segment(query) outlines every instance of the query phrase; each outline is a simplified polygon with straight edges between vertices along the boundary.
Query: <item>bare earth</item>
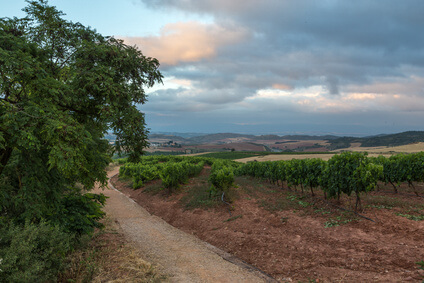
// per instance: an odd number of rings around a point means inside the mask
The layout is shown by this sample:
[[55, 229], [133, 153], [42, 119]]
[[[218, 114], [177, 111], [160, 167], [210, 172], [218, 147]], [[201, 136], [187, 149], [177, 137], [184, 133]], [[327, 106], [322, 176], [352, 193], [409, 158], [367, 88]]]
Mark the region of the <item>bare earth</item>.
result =
[[[96, 190], [109, 197], [104, 211], [119, 224], [127, 239], [146, 256], [147, 260], [158, 266], [163, 273], [167, 274], [170, 282], [269, 282], [273, 280], [255, 269], [213, 246], [202, 241], [197, 238], [170, 225], [160, 218], [151, 214], [132, 200], [117, 190], [109, 189], [104, 191]], [[118, 173], [118, 168], [108, 173], [110, 177]]]
[[[149, 215], [145, 210], [128, 201], [124, 201], [125, 197], [114, 191], [110, 200], [108, 210], [114, 214], [124, 230], [154, 262], [160, 262], [167, 271], [174, 275], [173, 280], [178, 281], [243, 282], [260, 282], [265, 279], [256, 278], [236, 266], [230, 264], [209, 250], [208, 245], [195, 238], [191, 234], [259, 268], [280, 282], [422, 282], [424, 270], [419, 270], [416, 262], [424, 259], [424, 221], [413, 221], [396, 215], [391, 210], [368, 208], [365, 215], [372, 218], [375, 222], [364, 220], [353, 221], [344, 225], [328, 228], [324, 227], [325, 217], [319, 214], [304, 215], [301, 210], [287, 210], [270, 212], [261, 207], [256, 200], [240, 193], [241, 197], [233, 203], [232, 220], [226, 208], [185, 210], [180, 204], [181, 194], [165, 197], [160, 194], [155, 195], [144, 193], [142, 189], [134, 190], [128, 187], [115, 176], [111, 181], [117, 188], [158, 217]], [[117, 208], [114, 203], [118, 198], [120, 203], [125, 203], [125, 213], [123, 206]], [[422, 203], [423, 198], [411, 198], [417, 204]], [[184, 231], [184, 232], [167, 225], [164, 221]], [[279, 197], [275, 195], [268, 195], [272, 198]]]

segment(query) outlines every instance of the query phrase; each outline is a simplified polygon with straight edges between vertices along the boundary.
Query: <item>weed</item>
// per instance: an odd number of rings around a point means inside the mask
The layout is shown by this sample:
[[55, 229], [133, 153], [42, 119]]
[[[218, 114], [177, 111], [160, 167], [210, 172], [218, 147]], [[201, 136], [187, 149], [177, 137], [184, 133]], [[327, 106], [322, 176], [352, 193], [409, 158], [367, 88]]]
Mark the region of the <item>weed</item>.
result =
[[291, 201], [294, 201], [298, 199], [299, 198], [295, 195], [289, 194], [286, 198]]
[[239, 218], [242, 218], [242, 215], [239, 215], [231, 217], [226, 220], [222, 221], [224, 222], [228, 222], [233, 221]]
[[324, 223], [324, 227], [327, 228], [334, 227], [349, 223], [357, 219], [355, 218], [348, 218], [348, 216], [344, 214], [342, 216], [338, 216], [334, 218], [330, 218], [329, 220]]
[[[416, 262], [417, 265], [419, 265], [419, 269], [424, 270], [424, 260], [419, 261], [421, 262]], [[420, 276], [422, 277], [423, 280], [424, 278], [424, 276]]]
[[217, 198], [213, 199], [210, 198], [210, 194], [207, 186], [200, 184], [196, 184], [187, 189], [187, 193], [181, 199], [181, 203], [184, 205], [185, 209], [204, 208], [208, 208], [216, 206], [222, 203]]
[[404, 217], [410, 220], [417, 221], [423, 221], [424, 219], [424, 215], [414, 215], [408, 214], [396, 213], [396, 215]]
[[370, 207], [380, 209], [387, 209], [389, 210], [393, 208], [392, 206], [380, 205], [367, 205], [367, 207]]
[[387, 207], [394, 208], [392, 207], [406, 208], [411, 206], [410, 202], [406, 200], [394, 197], [386, 196], [375, 196], [367, 195], [369, 196], [365, 196], [365, 200], [368, 205], [372, 207], [377, 207], [377, 208], [382, 207], [389, 208]]
[[320, 208], [313, 211], [316, 213], [319, 213], [323, 215], [330, 214], [331, 212], [324, 209], [324, 208]]
[[282, 223], [287, 223], [287, 222], [289, 218], [290, 217], [283, 217], [280, 219]]
[[297, 202], [298, 205], [304, 208], [308, 207], [311, 204], [305, 201], [302, 200], [306, 197], [304, 196], [299, 197], [291, 194], [287, 196], [286, 199], [294, 202]]
[[329, 219], [331, 220], [325, 222], [324, 225], [325, 228], [340, 226], [340, 225], [339, 221], [333, 219]]
[[258, 201], [260, 207], [262, 207], [268, 211], [281, 211], [288, 210], [297, 209], [299, 206], [298, 202], [293, 202], [288, 200], [284, 198], [279, 197], [275, 198], [276, 197], [272, 198], [262, 199]]
[[301, 207], [305, 208], [309, 206], [310, 204], [307, 202], [302, 201], [298, 201], [298, 203]]
[[144, 192], [149, 193], [153, 195], [159, 194], [160, 193], [164, 191], [164, 189], [160, 180], [158, 180], [146, 185], [143, 191]]

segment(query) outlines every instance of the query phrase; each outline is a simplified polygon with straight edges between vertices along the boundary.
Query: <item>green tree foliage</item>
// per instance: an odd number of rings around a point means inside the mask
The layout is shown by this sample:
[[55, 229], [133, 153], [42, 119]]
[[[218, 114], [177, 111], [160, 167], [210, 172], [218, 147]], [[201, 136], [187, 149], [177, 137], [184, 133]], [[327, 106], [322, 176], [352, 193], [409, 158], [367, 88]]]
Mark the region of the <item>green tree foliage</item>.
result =
[[101, 215], [99, 208], [105, 198], [82, 194], [83, 190], [90, 190], [97, 181], [105, 185], [107, 178], [105, 171], [113, 149], [103, 137], [110, 130], [118, 137], [114, 150], [129, 152], [129, 161], [138, 161], [147, 142], [144, 115], [135, 106], [146, 101], [144, 89], [161, 81], [162, 76], [158, 70], [159, 63], [156, 59], [145, 57], [137, 48], [125, 45], [121, 40], [103, 36], [95, 31], [80, 24], [67, 21], [62, 18], [64, 14], [48, 4], [46, 0], [28, 1], [29, 5], [24, 10], [27, 14], [26, 18], [0, 18], [0, 220], [4, 223], [11, 221], [22, 223], [27, 219], [37, 222], [41, 219], [52, 221], [77, 232], [87, 233]]
[[42, 222], [37, 225], [31, 224], [28, 220], [23, 226], [19, 225], [12, 225], [7, 228], [0, 228], [0, 282], [51, 282], [55, 281], [57, 277], [57, 273], [65, 268], [64, 255], [71, 249], [72, 236], [64, 232], [58, 227]]

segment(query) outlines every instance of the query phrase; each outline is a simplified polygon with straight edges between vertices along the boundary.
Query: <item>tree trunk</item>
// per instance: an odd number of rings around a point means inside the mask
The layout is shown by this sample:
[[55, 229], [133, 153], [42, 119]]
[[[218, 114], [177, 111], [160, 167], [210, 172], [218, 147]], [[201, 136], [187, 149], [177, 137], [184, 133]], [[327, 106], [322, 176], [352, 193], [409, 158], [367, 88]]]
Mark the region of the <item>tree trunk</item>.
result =
[[417, 192], [415, 187], [412, 182], [413, 181], [408, 181], [408, 185], [413, 188], [414, 192], [416, 195], [417, 196], [419, 196], [418, 192]]
[[360, 197], [359, 193], [356, 193], [356, 200], [355, 211], [358, 211], [358, 203], [359, 205], [359, 210], [361, 213], [362, 209], [362, 206]]
[[397, 186], [392, 182], [389, 183], [393, 186], [394, 190], [394, 192], [397, 194], [398, 193]]

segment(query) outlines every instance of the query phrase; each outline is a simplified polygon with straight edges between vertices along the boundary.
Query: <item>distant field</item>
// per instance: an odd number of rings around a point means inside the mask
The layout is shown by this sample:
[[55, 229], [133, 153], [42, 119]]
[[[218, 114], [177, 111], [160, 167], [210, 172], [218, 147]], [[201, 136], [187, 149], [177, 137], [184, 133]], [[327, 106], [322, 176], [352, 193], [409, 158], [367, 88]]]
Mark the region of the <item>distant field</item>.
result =
[[263, 157], [263, 154], [259, 153], [251, 152], [240, 152], [234, 151], [236, 152], [219, 152], [202, 154], [201, 156], [204, 157], [212, 158], [227, 159], [231, 160], [247, 158], [258, 157]]
[[339, 151], [337, 152], [346, 150], [349, 151], [362, 152], [377, 153], [375, 154], [382, 153], [386, 153], [386, 154], [391, 152], [396, 153], [414, 153], [424, 151], [424, 142], [419, 142], [421, 143], [416, 143], [407, 145], [392, 147], [359, 147], [358, 143], [356, 145], [349, 148], [342, 149], [336, 150]]
[[[368, 157], [375, 157], [381, 155], [388, 157], [393, 154], [402, 153], [414, 153], [424, 151], [424, 142], [423, 142], [413, 144], [394, 147], [359, 147], [359, 144], [354, 144], [357, 146], [344, 149], [335, 150], [338, 152], [345, 151], [364, 152], [368, 152]], [[239, 159], [235, 160], [241, 162], [246, 162], [255, 160], [260, 161], [273, 161], [284, 160], [299, 159], [316, 158], [320, 158], [326, 160], [330, 159], [335, 153], [327, 153], [325, 154], [292, 154], [288, 155], [274, 154]]]
[[[250, 157], [246, 158], [238, 159], [234, 160], [236, 161], [244, 163], [255, 160], [258, 161], [278, 161], [282, 160], [301, 159], [316, 158], [320, 158], [327, 161], [328, 160], [336, 153], [325, 153], [321, 154], [315, 153], [311, 153], [313, 154], [272, 154], [261, 156]], [[387, 156], [385, 157], [390, 157], [392, 154], [388, 152], [384, 153], [369, 153], [368, 156], [371, 157], [376, 157], [380, 155]]]
[[324, 160], [328, 160], [334, 155], [333, 153], [329, 154], [325, 153], [327, 154], [271, 154], [269, 155], [252, 157], [239, 159], [235, 160], [236, 161], [244, 163], [255, 160], [258, 161], [278, 161], [282, 160], [301, 159], [316, 158], [320, 158]]
[[327, 160], [334, 154], [332, 153], [326, 153], [316, 152], [312, 153], [306, 152], [288, 152], [280, 153], [260, 152], [242, 151], [244, 152], [236, 151], [234, 152], [211, 152], [205, 153], [187, 154], [184, 156], [198, 156], [214, 158], [234, 160], [237, 161], [244, 162], [256, 160], [258, 161], [279, 160], [301, 159], [317, 157]]

